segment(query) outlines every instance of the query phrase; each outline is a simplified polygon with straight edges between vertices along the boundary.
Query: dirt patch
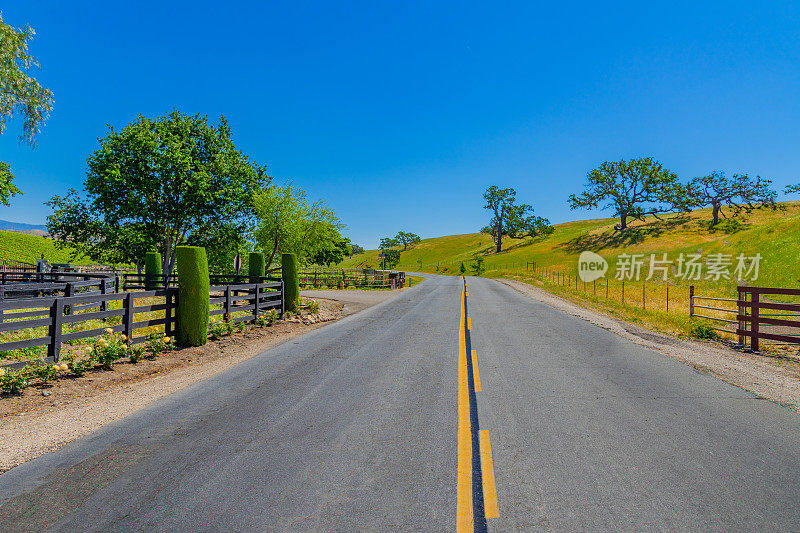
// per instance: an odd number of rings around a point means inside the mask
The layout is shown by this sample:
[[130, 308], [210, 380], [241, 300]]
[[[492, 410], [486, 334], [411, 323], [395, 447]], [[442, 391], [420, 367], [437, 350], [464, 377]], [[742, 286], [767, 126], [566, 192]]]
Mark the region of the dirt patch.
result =
[[179, 349], [159, 356], [152, 360], [145, 359], [136, 364], [121, 362], [108, 371], [94, 370], [79, 378], [63, 378], [47, 389], [32, 387], [19, 396], [3, 396], [0, 400], [0, 472], [4, 471], [92, 432], [107, 423], [124, 417], [167, 395], [223, 371], [268, 349], [348, 314], [342, 303], [319, 299], [319, 315], [294, 317], [271, 326], [238, 332], [200, 347]]
[[791, 408], [800, 412], [800, 363], [773, 356], [736, 351], [718, 343], [682, 339], [647, 330], [619, 319], [585, 308], [550, 293], [540, 288], [516, 280], [498, 279], [503, 283], [541, 302], [601, 327], [633, 342], [668, 356], [696, 369], [710, 374], [727, 382], [745, 389], [761, 397]]

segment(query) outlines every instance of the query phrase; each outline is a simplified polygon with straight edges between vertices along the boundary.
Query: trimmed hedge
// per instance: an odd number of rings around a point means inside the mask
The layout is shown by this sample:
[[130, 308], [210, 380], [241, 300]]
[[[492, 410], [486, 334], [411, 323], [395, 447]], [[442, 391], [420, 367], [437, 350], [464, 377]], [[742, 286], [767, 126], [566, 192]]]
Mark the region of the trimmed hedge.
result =
[[148, 252], [145, 257], [145, 286], [146, 290], [155, 290], [161, 288], [162, 284], [162, 279], [161, 277], [163, 273], [162, 266], [161, 256], [159, 252]]
[[179, 290], [177, 312], [177, 321], [176, 340], [179, 346], [201, 346], [207, 342], [210, 300], [209, 291], [210, 286], [207, 256], [205, 248], [188, 246], [178, 246], [176, 252]]
[[263, 253], [254, 252], [250, 252], [248, 259], [248, 271], [251, 283], [256, 283], [260, 281], [257, 278], [265, 276], [266, 267], [265, 262], [265, 257]]
[[284, 297], [286, 311], [296, 312], [300, 294], [297, 259], [296, 254], [282, 254], [281, 260], [282, 266], [282, 276], [284, 283]]

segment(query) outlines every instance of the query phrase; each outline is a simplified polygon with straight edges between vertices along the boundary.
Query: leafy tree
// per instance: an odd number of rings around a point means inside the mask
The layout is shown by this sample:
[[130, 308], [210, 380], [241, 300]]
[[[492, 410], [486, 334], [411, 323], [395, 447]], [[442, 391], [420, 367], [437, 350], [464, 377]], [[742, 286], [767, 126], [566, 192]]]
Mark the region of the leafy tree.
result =
[[406, 251], [409, 245], [413, 245], [418, 243], [422, 240], [418, 235], [409, 232], [399, 231], [394, 239], [399, 244], [403, 244], [403, 251]]
[[[28, 51], [28, 43], [36, 33], [30, 26], [18, 29], [4, 22], [0, 12], [0, 135], [4, 132], [7, 126], [7, 121], [13, 118], [16, 112], [23, 116], [22, 130], [19, 136], [19, 141], [34, 145], [36, 136], [47, 119], [53, 106], [53, 92], [44, 87], [27, 72], [33, 67], [39, 68], [39, 64]], [[0, 203], [7, 206], [11, 197], [22, 194], [19, 188], [13, 184], [14, 177], [9, 164], [0, 162]]]
[[795, 193], [800, 193], [800, 184], [795, 184], [797, 185], [792, 185], [786, 186], [785, 192], [786, 194]]
[[400, 250], [390, 249], [383, 249], [379, 257], [383, 258], [383, 264], [384, 268], [389, 269], [394, 269], [400, 261], [400, 257], [401, 253]]
[[33, 144], [36, 136], [47, 119], [53, 106], [53, 92], [44, 87], [26, 72], [33, 67], [39, 67], [39, 63], [28, 51], [28, 43], [35, 35], [34, 29], [27, 25], [24, 29], [17, 29], [4, 22], [0, 12], [0, 133], [4, 132], [7, 119], [13, 118], [15, 112], [21, 113], [24, 118], [19, 141]]
[[13, 182], [14, 177], [11, 171], [11, 166], [3, 162], [0, 162], [0, 201], [3, 205], [8, 206], [11, 197], [18, 195], [22, 193]]
[[484, 262], [484, 258], [480, 256], [477, 256], [474, 263], [470, 265], [471, 268], [474, 275], [481, 276], [485, 271]]
[[568, 199], [571, 209], [585, 208], [590, 209], [600, 208], [605, 209], [614, 208], [613, 216], [620, 216], [619, 230], [627, 229], [629, 218], [643, 220], [646, 215], [651, 214], [657, 217], [659, 213], [677, 210], [687, 209], [686, 190], [679, 182], [676, 174], [664, 168], [661, 163], [649, 157], [613, 162], [606, 161], [588, 173], [588, 180], [584, 192], [577, 196], [573, 194]]
[[326, 243], [324, 247], [320, 247], [310, 259], [313, 264], [329, 266], [333, 264], [341, 263], [345, 257], [351, 254], [351, 246], [348, 238], [341, 238], [332, 240]]
[[253, 246], [247, 239], [248, 230], [247, 225], [222, 222], [209, 227], [201, 228], [187, 238], [187, 245], [202, 247], [206, 249], [209, 272], [213, 274], [226, 274], [235, 272], [234, 263], [235, 258], [239, 253], [241, 260], [241, 272], [246, 272], [248, 268], [248, 258]]
[[724, 172], [716, 171], [706, 176], [692, 179], [687, 186], [688, 203], [693, 207], [712, 206], [712, 226], [718, 225], [720, 215], [724, 216], [723, 207], [731, 210], [734, 217], [739, 215], [743, 211], [747, 213], [759, 208], [765, 207], [776, 208], [775, 200], [777, 193], [770, 188], [771, 180], [763, 179], [759, 176], [754, 180], [746, 174], [735, 174], [729, 179]]
[[351, 243], [350, 245], [351, 247], [351, 251], [350, 255], [351, 257], [354, 255], [361, 254], [365, 252], [364, 248], [359, 245]]
[[382, 238], [380, 242], [379, 249], [383, 250], [400, 246], [401, 243], [395, 238]]
[[504, 236], [517, 239], [529, 236], [534, 237], [552, 233], [553, 229], [547, 219], [533, 215], [533, 207], [527, 204], [516, 204], [516, 191], [512, 188], [501, 189], [496, 186], [491, 186], [485, 191], [483, 196], [486, 201], [485, 209], [491, 210], [492, 217], [488, 226], [482, 228], [481, 232], [491, 235], [495, 244], [497, 253], [502, 252], [502, 242]]
[[461, 262], [459, 269], [460, 274], [463, 275], [466, 273], [466, 268], [463, 262]]
[[[156, 119], [141, 117], [118, 132], [111, 128], [107, 136], [100, 140], [100, 148], [89, 157], [87, 177], [84, 183], [86, 198], [82, 199], [75, 194], [62, 198], [55, 196], [48, 203], [56, 210], [48, 219], [48, 230], [58, 238], [64, 246], [77, 245], [88, 251], [93, 258], [107, 254], [130, 258], [129, 252], [123, 249], [133, 237], [146, 243], [145, 248], [161, 251], [164, 273], [171, 273], [175, 263], [175, 247], [185, 243], [191, 235], [207, 234], [221, 221], [243, 227], [252, 216], [253, 192], [270, 181], [263, 168], [255, 165], [235, 147], [227, 121], [223, 115], [217, 125], [210, 124], [204, 115], [191, 116], [175, 111]], [[104, 253], [98, 249], [110, 247], [115, 249]]]
[[309, 203], [306, 192], [291, 185], [281, 186], [273, 185], [256, 193], [253, 199], [257, 221], [253, 235], [259, 247], [270, 254], [267, 264], [269, 268], [277, 252], [296, 254], [300, 262], [306, 263], [324, 250], [330, 250], [335, 244], [343, 239], [340, 233], [344, 226], [332, 210], [322, 201]]

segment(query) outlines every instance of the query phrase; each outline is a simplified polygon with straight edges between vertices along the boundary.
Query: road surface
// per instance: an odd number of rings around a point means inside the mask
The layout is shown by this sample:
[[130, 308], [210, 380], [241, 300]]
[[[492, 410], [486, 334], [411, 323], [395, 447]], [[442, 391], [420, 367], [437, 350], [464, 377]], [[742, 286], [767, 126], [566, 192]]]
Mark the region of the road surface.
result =
[[800, 415], [545, 305], [494, 281], [468, 277], [465, 292], [460, 277], [434, 277], [399, 296], [277, 347], [226, 372], [177, 393], [60, 450], [20, 466], [0, 476], [0, 522], [3, 530], [108, 531], [147, 530], [178, 531], [344, 531], [731, 530], [800, 530]]

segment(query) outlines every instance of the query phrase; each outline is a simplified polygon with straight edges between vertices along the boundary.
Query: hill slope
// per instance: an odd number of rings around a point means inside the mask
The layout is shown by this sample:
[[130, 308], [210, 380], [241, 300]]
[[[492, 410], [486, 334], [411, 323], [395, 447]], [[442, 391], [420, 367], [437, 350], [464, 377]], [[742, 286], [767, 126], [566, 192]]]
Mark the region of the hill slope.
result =
[[[599, 219], [571, 222], [556, 225], [554, 234], [542, 239], [505, 240], [503, 253], [495, 254], [490, 236], [477, 233], [426, 239], [401, 254], [398, 269], [457, 275], [462, 261], [469, 272], [476, 257], [483, 257], [487, 277], [499, 277], [511, 272], [525, 273], [527, 261], [575, 276], [577, 272], [577, 259], [582, 250], [591, 250], [608, 259], [611, 277], [619, 254], [646, 254], [645, 266], [651, 254], [667, 253], [669, 259], [676, 260], [679, 254], [702, 253], [704, 258], [713, 253], [754, 255], [759, 252], [762, 257], [760, 274], [754, 285], [793, 287], [800, 285], [800, 202], [783, 203], [784, 211], [760, 210], [739, 222], [724, 221], [714, 232], [709, 230], [707, 222], [710, 218], [710, 209], [697, 210], [690, 213], [669, 215], [660, 220], [650, 217], [643, 223], [636, 223], [627, 232], [621, 233], [613, 229], [618, 219]], [[342, 266], [378, 266], [378, 251], [372, 250], [346, 260]], [[736, 285], [735, 280], [708, 281], [702, 280], [694, 285], [713, 287], [715, 292], [728, 292]]]
[[85, 259], [73, 260], [69, 250], [56, 248], [56, 241], [47, 237], [18, 232], [0, 230], [0, 259], [20, 261], [27, 263], [35, 263], [42, 255], [52, 263], [64, 263], [68, 262], [81, 265], [91, 264], [92, 262]]

